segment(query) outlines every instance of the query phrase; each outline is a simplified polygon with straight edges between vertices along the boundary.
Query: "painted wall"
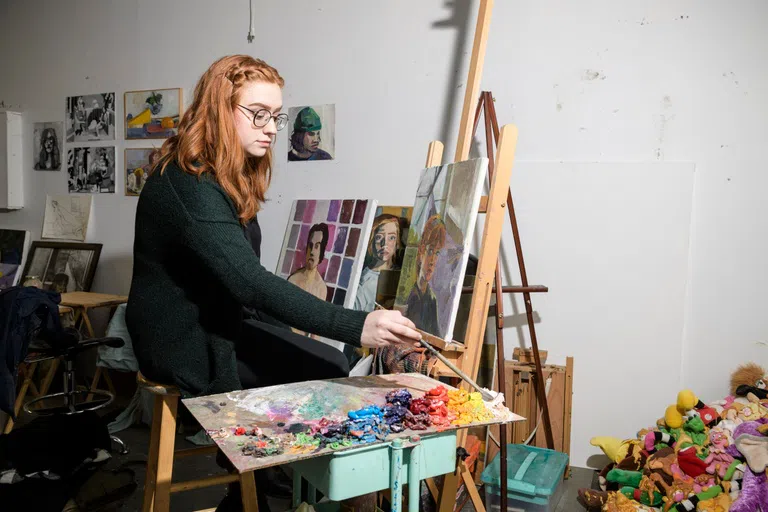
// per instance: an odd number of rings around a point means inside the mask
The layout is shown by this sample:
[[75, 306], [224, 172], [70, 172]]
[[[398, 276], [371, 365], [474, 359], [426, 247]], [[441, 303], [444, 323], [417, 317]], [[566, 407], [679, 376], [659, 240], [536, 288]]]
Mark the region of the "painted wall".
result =
[[[555, 359], [576, 355], [572, 452], [574, 465], [583, 465], [595, 450], [587, 444], [591, 434], [629, 436], [661, 415], [681, 386], [690, 386], [707, 400], [725, 395], [728, 372], [738, 363], [750, 359], [765, 362], [766, 298], [765, 241], [768, 207], [762, 197], [767, 181], [761, 147], [768, 134], [768, 70], [764, 63], [766, 4], [757, 0], [729, 3], [712, 1], [628, 2], [551, 0], [540, 2], [496, 2], [482, 87], [494, 91], [500, 121], [520, 127], [515, 183], [530, 280], [551, 286], [550, 296], [535, 299], [542, 347], [550, 349]], [[65, 96], [116, 91], [120, 120], [124, 90], [183, 86], [187, 103], [195, 83], [208, 64], [224, 54], [251, 53], [277, 66], [286, 80], [285, 105], [336, 103], [336, 161], [286, 165], [286, 134], [281, 134], [270, 202], [262, 215], [265, 266], [274, 269], [291, 200], [297, 197], [377, 196], [381, 204], [410, 204], [429, 139], [447, 140], [451, 156], [474, 26], [475, 2], [404, 1], [374, 2], [307, 1], [258, 2], [254, 43], [247, 43], [248, 2], [188, 0], [5, 0], [0, 6], [0, 104], [25, 112], [25, 209], [0, 215], [1, 226], [40, 232], [45, 194], [66, 194], [66, 173], [32, 172], [32, 121], [63, 120]], [[123, 127], [117, 123], [117, 194], [96, 196], [88, 240], [105, 244], [94, 290], [125, 293], [130, 285], [132, 236], [136, 198], [124, 197], [122, 149], [147, 145], [123, 139]], [[514, 269], [513, 248], [507, 239], [503, 252], [508, 269]], [[507, 351], [523, 334], [512, 326], [507, 335]]]

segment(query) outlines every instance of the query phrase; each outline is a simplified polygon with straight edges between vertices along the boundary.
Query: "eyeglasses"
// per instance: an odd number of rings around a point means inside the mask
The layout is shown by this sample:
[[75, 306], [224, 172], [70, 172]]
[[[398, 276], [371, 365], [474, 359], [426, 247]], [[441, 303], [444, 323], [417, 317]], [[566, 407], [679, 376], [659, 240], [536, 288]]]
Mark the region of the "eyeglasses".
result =
[[268, 109], [261, 109], [257, 111], [254, 111], [242, 105], [238, 105], [238, 106], [253, 115], [252, 121], [255, 127], [260, 128], [264, 127], [269, 123], [270, 119], [274, 119], [276, 128], [278, 131], [284, 129], [288, 122], [288, 115], [284, 113], [273, 115]]

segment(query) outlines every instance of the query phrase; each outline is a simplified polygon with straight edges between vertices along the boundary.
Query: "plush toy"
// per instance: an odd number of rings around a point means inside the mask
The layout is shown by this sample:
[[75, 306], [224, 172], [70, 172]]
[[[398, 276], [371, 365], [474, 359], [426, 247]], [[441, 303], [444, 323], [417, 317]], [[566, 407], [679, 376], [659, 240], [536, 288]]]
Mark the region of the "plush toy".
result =
[[714, 499], [723, 492], [721, 486], [714, 486], [681, 502], [676, 507], [677, 512], [690, 512], [696, 510], [702, 501]]
[[729, 446], [728, 437], [723, 431], [714, 427], [710, 432], [709, 437], [710, 443], [709, 454], [704, 462], [708, 464], [706, 469], [709, 474], [718, 474], [722, 479], [725, 475], [730, 465], [733, 461], [733, 457], [726, 452], [726, 448]]
[[728, 453], [735, 458], [745, 458], [747, 462], [741, 487], [741, 491], [737, 500], [731, 506], [731, 512], [754, 512], [758, 510], [768, 510], [768, 479], [766, 475], [766, 467], [768, 467], [768, 437], [766, 437], [768, 418], [762, 418], [758, 420], [743, 423], [734, 430], [734, 444], [727, 447]]
[[712, 426], [718, 422], [720, 418], [715, 409], [706, 405], [690, 390], [683, 390], [678, 393], [676, 408], [681, 416], [691, 418], [694, 414], [698, 415], [706, 426]]
[[637, 441], [632, 439], [622, 440], [618, 438], [605, 436], [601, 436], [599, 437], [594, 437], [590, 440], [590, 444], [593, 446], [599, 447], [608, 458], [612, 461], [618, 463], [627, 457], [631, 446], [637, 443]]
[[754, 363], [748, 363], [738, 367], [731, 375], [731, 393], [736, 396], [747, 396], [750, 392], [763, 401], [768, 398], [768, 381], [765, 370], [760, 366]]
[[689, 446], [689, 447], [682, 449], [678, 452], [678, 465], [684, 474], [692, 478], [695, 478], [706, 473], [707, 463], [698, 457], [694, 446]]

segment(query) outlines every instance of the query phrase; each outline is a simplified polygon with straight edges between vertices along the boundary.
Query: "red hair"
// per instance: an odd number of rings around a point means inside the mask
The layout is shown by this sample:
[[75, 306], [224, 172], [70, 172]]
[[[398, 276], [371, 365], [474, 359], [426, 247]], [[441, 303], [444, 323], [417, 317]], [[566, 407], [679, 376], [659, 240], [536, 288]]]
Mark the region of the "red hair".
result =
[[242, 87], [253, 82], [267, 82], [283, 87], [285, 82], [276, 69], [261, 60], [245, 55], [225, 56], [214, 62], [198, 81], [195, 89], [193, 102], [184, 114], [179, 124], [178, 134], [166, 140], [161, 149], [160, 162], [160, 173], [164, 171], [169, 163], [174, 162], [185, 172], [198, 176], [209, 171], [235, 204], [240, 221], [244, 224], [255, 217], [265, 199], [265, 195], [271, 180], [272, 148], [261, 158], [249, 156], [242, 147], [235, 128], [234, 113]]

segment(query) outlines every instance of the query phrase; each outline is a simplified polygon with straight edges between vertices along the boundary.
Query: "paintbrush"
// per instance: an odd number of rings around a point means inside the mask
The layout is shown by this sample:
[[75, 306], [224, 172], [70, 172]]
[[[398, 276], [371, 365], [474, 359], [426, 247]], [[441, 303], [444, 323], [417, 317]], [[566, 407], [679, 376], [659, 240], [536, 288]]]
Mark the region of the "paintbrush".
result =
[[[472, 379], [470, 377], [460, 370], [437, 350], [424, 339], [424, 332], [419, 330], [422, 335], [422, 337], [419, 342], [463, 380], [478, 391], [485, 402], [495, 402], [497, 397], [498, 396], [488, 390], [481, 387]], [[384, 310], [386, 309], [375, 301], [375, 310]]]
[[427, 349], [463, 380], [478, 391], [481, 395], [482, 399], [487, 402], [493, 402], [497, 397], [489, 391], [481, 387], [472, 379], [458, 368], [423, 338], [419, 342]]

